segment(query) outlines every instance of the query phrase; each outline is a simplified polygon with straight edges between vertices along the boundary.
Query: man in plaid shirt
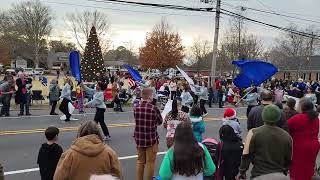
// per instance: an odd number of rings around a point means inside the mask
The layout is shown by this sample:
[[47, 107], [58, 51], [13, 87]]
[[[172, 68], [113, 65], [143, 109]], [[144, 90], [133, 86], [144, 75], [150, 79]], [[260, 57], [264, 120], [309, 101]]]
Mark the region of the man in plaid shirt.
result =
[[135, 125], [134, 137], [136, 142], [138, 158], [137, 159], [137, 175], [136, 180], [143, 180], [144, 174], [144, 168], [146, 164], [147, 172], [146, 179], [151, 180], [154, 174], [154, 166], [158, 150], [159, 138], [157, 131], [157, 126], [161, 125], [163, 120], [160, 112], [158, 108], [152, 104], [153, 98], [153, 92], [151, 88], [146, 88], [142, 90], [142, 101], [140, 105], [134, 109], [134, 115], [136, 126]]

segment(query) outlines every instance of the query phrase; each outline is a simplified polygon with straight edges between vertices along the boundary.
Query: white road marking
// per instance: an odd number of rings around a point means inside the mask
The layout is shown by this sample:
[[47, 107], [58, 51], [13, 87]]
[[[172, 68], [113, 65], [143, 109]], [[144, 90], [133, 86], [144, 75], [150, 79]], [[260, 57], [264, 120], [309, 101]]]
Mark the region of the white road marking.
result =
[[[10, 117], [0, 117], [3, 119], [13, 119], [28, 118], [36, 118], [51, 117], [59, 117], [63, 114], [59, 115], [61, 114], [57, 115], [46, 115], [30, 116], [26, 116]], [[123, 112], [108, 112], [105, 114], [122, 114], [133, 113], [133, 111], [127, 111]], [[87, 113], [83, 114], [72, 114], [72, 116], [80, 116], [93, 115], [96, 113]]]
[[[17, 170], [13, 171], [5, 172], [4, 174], [5, 176], [10, 175], [22, 174], [26, 173], [39, 171], [39, 168], [32, 168], [30, 169]], [[137, 155], [131, 155], [133, 156], [129, 156], [119, 157], [119, 160], [124, 160], [137, 158]], [[166, 152], [158, 152], [157, 155], [162, 155], [166, 154]]]

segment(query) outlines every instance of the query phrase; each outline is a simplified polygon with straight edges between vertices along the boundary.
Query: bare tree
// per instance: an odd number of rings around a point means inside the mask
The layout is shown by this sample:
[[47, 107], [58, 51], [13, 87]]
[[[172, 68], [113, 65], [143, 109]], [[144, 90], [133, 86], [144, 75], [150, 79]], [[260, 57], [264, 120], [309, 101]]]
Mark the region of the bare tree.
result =
[[9, 11], [10, 15], [10, 21], [13, 27], [13, 31], [19, 34], [21, 38], [23, 38], [27, 44], [31, 45], [34, 53], [34, 63], [37, 68], [39, 65], [39, 61], [40, 57], [39, 53], [42, 47], [43, 43], [45, 39], [50, 33], [52, 29], [51, 23], [53, 18], [50, 11], [49, 7], [43, 5], [40, 1], [36, 0], [37, 1], [28, 1], [13, 5], [12, 9]]
[[72, 31], [77, 42], [77, 44], [83, 51], [85, 47], [85, 44], [89, 36], [91, 28], [94, 26], [96, 28], [99, 41], [103, 52], [104, 52], [108, 49], [110, 44], [109, 40], [105, 39], [103, 39], [103, 37], [105, 38], [107, 33], [108, 32], [110, 28], [110, 24], [106, 15], [103, 13], [96, 10], [94, 11], [84, 10], [86, 11], [67, 14], [67, 23]]
[[194, 42], [191, 48], [192, 55], [191, 58], [191, 62], [193, 67], [194, 67], [198, 74], [202, 69], [210, 67], [210, 59], [209, 61], [208, 56], [212, 51], [212, 49], [208, 41], [201, 40], [199, 37], [198, 39], [194, 40]]

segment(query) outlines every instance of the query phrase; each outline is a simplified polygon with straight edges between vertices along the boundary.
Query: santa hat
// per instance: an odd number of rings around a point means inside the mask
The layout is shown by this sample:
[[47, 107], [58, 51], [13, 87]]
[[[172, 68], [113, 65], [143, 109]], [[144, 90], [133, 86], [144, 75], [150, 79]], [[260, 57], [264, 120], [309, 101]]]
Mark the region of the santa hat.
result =
[[227, 120], [236, 118], [236, 113], [235, 109], [231, 108], [227, 108], [224, 113], [224, 119]]

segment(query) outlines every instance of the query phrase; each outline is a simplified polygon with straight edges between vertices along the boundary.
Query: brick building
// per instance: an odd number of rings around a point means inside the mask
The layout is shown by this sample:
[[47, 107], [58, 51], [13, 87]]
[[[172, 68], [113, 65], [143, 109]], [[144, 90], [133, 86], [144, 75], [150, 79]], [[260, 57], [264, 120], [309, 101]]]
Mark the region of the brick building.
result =
[[301, 78], [307, 81], [319, 81], [320, 79], [320, 56], [313, 56], [311, 57], [304, 57], [296, 58], [288, 60], [289, 63], [283, 63], [286, 65], [279, 66], [279, 72], [274, 76], [278, 79], [284, 79], [295, 80], [299, 78]]

